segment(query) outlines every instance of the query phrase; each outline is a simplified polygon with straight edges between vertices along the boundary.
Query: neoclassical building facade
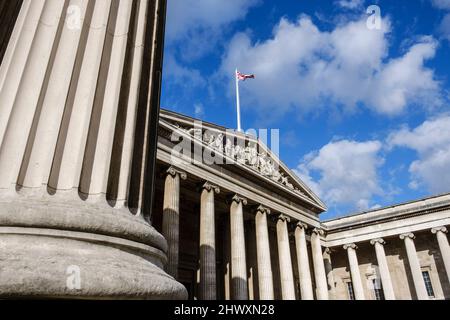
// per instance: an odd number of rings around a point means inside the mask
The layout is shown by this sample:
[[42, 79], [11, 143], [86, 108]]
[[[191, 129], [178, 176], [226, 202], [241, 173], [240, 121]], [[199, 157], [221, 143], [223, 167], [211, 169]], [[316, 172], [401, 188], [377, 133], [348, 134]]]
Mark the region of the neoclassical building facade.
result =
[[163, 110], [159, 113], [164, 40], [166, 0], [0, 0], [0, 298], [103, 299], [191, 299], [205, 300], [450, 299], [450, 256], [447, 227], [450, 223], [450, 194], [322, 222], [319, 216], [327, 210], [326, 205], [259, 140], [255, 137]]
[[[200, 128], [195, 119], [163, 110], [160, 116], [155, 204], [153, 212], [153, 224], [165, 237], [169, 243], [167, 271], [187, 288], [191, 299], [262, 300], [273, 299], [336, 300], [358, 299], [450, 299], [450, 251], [446, 228], [450, 222], [450, 195], [444, 195], [327, 221], [320, 221], [320, 216], [327, 208], [316, 195], [268, 150], [262, 142], [249, 135], [243, 135], [209, 123], [202, 123]], [[206, 161], [211, 153], [214, 161]], [[202, 156], [196, 156], [194, 150], [198, 150]], [[180, 151], [188, 148], [192, 153]]]

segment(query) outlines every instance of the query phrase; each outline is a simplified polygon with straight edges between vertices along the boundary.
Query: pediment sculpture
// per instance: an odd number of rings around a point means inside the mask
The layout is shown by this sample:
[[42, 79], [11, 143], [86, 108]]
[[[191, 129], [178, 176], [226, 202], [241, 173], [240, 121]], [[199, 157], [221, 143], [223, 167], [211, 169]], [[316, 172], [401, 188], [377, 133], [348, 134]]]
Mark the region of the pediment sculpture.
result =
[[291, 183], [290, 178], [285, 172], [281, 171], [275, 161], [264, 151], [258, 153], [258, 145], [256, 142], [250, 141], [245, 144], [236, 144], [230, 138], [219, 132], [213, 132], [206, 130], [204, 133], [202, 129], [194, 128], [183, 128], [178, 125], [176, 126], [196, 139], [199, 140], [216, 151], [232, 159], [238, 163], [246, 166], [264, 176], [269, 178], [274, 181], [281, 184], [290, 189], [300, 194], [305, 195], [305, 193]]

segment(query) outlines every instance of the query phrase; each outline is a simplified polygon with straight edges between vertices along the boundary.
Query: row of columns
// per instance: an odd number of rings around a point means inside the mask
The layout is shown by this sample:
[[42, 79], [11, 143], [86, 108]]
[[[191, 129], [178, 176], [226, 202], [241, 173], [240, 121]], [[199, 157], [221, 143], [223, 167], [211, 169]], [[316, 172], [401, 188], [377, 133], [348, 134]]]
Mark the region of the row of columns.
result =
[[[400, 239], [404, 241], [408, 261], [414, 284], [416, 295], [419, 300], [424, 300], [428, 299], [428, 295], [423, 277], [421, 268], [414, 242], [415, 236], [412, 232], [399, 235]], [[369, 241], [374, 246], [384, 295], [386, 300], [395, 300], [395, 296], [389, 269], [384, 248], [386, 243], [384, 239], [380, 238]], [[353, 242], [343, 247], [347, 252], [351, 276], [355, 298], [357, 300], [364, 300], [365, 298], [361, 275], [359, 270], [359, 266], [356, 252], [357, 246]], [[431, 228], [431, 232], [436, 235], [448, 279], [450, 279], [450, 247], [446, 233], [448, 232], [446, 227]]]
[[[200, 222], [200, 273], [199, 296], [200, 300], [216, 300], [216, 260], [215, 227], [215, 209], [214, 202], [215, 194], [220, 194], [220, 188], [206, 181], [201, 189]], [[246, 257], [243, 207], [247, 204], [247, 199], [235, 194], [231, 199], [230, 209], [231, 261], [231, 300], [248, 300], [247, 264]], [[163, 234], [169, 243], [168, 250], [168, 260], [166, 271], [176, 279], [178, 266], [180, 180], [186, 179], [186, 173], [171, 167], [166, 175], [163, 214]], [[259, 296], [261, 300], [273, 300], [275, 296], [272, 269], [268, 223], [268, 217], [272, 215], [270, 210], [261, 205], [255, 211], [255, 224]], [[281, 286], [281, 292], [283, 300], [296, 300], [295, 286], [290, 247], [288, 225], [291, 221], [289, 217], [282, 214], [276, 216], [277, 220], [276, 227]], [[301, 296], [303, 300], [313, 300], [314, 296], [307, 249], [306, 232], [307, 226], [298, 221], [295, 231], [295, 243], [300, 281]], [[317, 299], [328, 300], [328, 288], [323, 259], [320, 239], [323, 234], [322, 230], [314, 229], [311, 238]]]
[[[216, 255], [215, 232], [215, 214], [214, 197], [221, 192], [219, 187], [207, 182], [201, 187], [200, 234], [200, 283], [199, 298], [203, 300], [216, 300]], [[247, 270], [243, 208], [248, 200], [236, 194], [231, 200], [230, 210], [231, 258], [231, 299], [236, 300], [248, 300]], [[168, 262], [166, 271], [175, 278], [178, 277], [180, 180], [186, 180], [187, 174], [172, 167], [167, 172], [165, 186], [163, 216], [163, 234], [168, 242]], [[259, 206], [255, 213], [255, 225], [259, 292], [260, 300], [274, 300], [274, 288], [269, 239], [268, 218], [272, 212], [267, 208]], [[289, 217], [281, 214], [277, 216], [276, 228], [281, 286], [282, 300], [295, 300], [295, 289], [289, 238], [288, 224], [291, 222]], [[313, 300], [314, 296], [306, 238], [307, 224], [298, 221], [295, 228], [295, 245], [300, 283], [301, 296], [303, 300]], [[325, 300], [329, 298], [328, 285], [322, 250], [321, 239], [324, 230], [315, 228], [311, 234], [311, 242], [314, 274], [316, 289], [315, 295], [318, 300]], [[407, 233], [399, 236], [404, 242], [416, 292], [418, 299], [428, 299], [428, 297], [414, 243], [414, 233]], [[379, 238], [370, 241], [375, 250], [385, 299], [394, 300], [395, 296], [384, 248], [385, 239]], [[343, 246], [347, 252], [355, 299], [360, 300], [365, 299], [364, 291], [356, 251], [358, 247], [354, 242]], [[450, 251], [446, 227], [439, 227], [431, 230], [437, 239], [448, 277], [450, 280]]]

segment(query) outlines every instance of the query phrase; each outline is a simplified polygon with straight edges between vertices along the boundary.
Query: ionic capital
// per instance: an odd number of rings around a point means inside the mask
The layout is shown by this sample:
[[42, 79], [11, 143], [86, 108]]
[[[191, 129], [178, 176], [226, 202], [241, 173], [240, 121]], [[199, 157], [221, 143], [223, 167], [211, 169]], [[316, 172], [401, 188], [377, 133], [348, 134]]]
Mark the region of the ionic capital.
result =
[[323, 229], [315, 228], [312, 230], [312, 233], [317, 235], [319, 236], [323, 236], [324, 234], [324, 233]]
[[213, 183], [207, 182], [206, 183], [202, 185], [201, 189], [210, 192], [212, 191], [219, 195], [220, 192], [220, 188], [218, 186], [211, 184]]
[[357, 245], [354, 243], [349, 243], [351, 244], [346, 244], [343, 246], [344, 250], [353, 249], [355, 250], [358, 249]]
[[302, 229], [306, 231], [308, 229], [308, 225], [300, 221], [298, 223], [297, 221], [296, 228]]
[[326, 254], [331, 254], [332, 252], [332, 250], [328, 247], [326, 247], [323, 252]]
[[405, 233], [403, 234], [402, 234], [399, 236], [401, 240], [403, 240], [407, 238], [413, 239], [413, 240], [415, 239], [415, 235], [412, 233]]
[[376, 239], [372, 239], [370, 242], [371, 245], [374, 245], [378, 243], [378, 244], [385, 245], [386, 243], [384, 239], [382, 238], [378, 238]]
[[256, 208], [255, 212], [258, 213], [264, 214], [268, 216], [269, 215], [271, 214], [271, 210], [270, 209], [263, 206], [264, 205], [260, 205]]
[[175, 178], [178, 175], [182, 180], [186, 180], [187, 178], [187, 173], [176, 168], [172, 166], [166, 171], [167, 175], [169, 175]]
[[448, 233], [448, 231], [446, 227], [444, 226], [440, 227], [432, 228], [431, 231], [433, 234], [437, 234], [439, 232], [446, 233], [444, 234]]
[[236, 194], [236, 195], [233, 196], [231, 200], [232, 203], [235, 202], [238, 204], [242, 204], [241, 203], [244, 205], [247, 205], [248, 202], [246, 198], [243, 197]]
[[287, 216], [283, 214], [279, 214], [276, 218], [277, 218], [277, 221], [281, 221], [289, 223], [291, 221], [290, 217]]

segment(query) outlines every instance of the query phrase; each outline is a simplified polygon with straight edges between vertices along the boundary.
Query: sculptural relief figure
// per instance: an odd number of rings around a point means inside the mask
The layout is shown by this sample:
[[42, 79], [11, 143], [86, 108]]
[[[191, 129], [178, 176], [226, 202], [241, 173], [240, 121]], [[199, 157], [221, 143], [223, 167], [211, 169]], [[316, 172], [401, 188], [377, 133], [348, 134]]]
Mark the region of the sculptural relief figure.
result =
[[246, 159], [245, 158], [245, 151], [240, 145], [236, 145], [235, 147], [235, 151], [236, 159], [239, 163], [244, 164], [245, 164]]
[[229, 138], [227, 138], [225, 148], [225, 153], [226, 155], [234, 160], [235, 160], [235, 148], [232, 142]]
[[282, 174], [281, 179], [281, 183], [287, 187], [293, 190], [294, 190], [294, 186], [290, 183], [288, 177], [286, 175]]
[[266, 153], [263, 153], [259, 155], [258, 160], [258, 168], [261, 174], [266, 175], [267, 175], [267, 161], [268, 161]]
[[267, 159], [265, 165], [265, 167], [263, 169], [262, 174], [269, 177], [273, 176], [273, 174], [275, 170], [273, 163], [271, 159]]
[[203, 137], [203, 141], [209, 146], [212, 147], [214, 147], [215, 141], [215, 136], [211, 134], [210, 134], [207, 132], [206, 131]]
[[223, 142], [224, 136], [221, 132], [215, 139], [214, 143], [213, 144], [213, 148], [217, 150], [222, 153], [223, 153]]
[[246, 156], [248, 164], [249, 165], [256, 169], [258, 164], [258, 154], [257, 149], [255, 145], [251, 146], [248, 146], [246, 149]]
[[279, 170], [274, 170], [273, 174], [272, 175], [272, 180], [274, 180], [276, 182], [280, 182], [281, 178], [281, 174]]

